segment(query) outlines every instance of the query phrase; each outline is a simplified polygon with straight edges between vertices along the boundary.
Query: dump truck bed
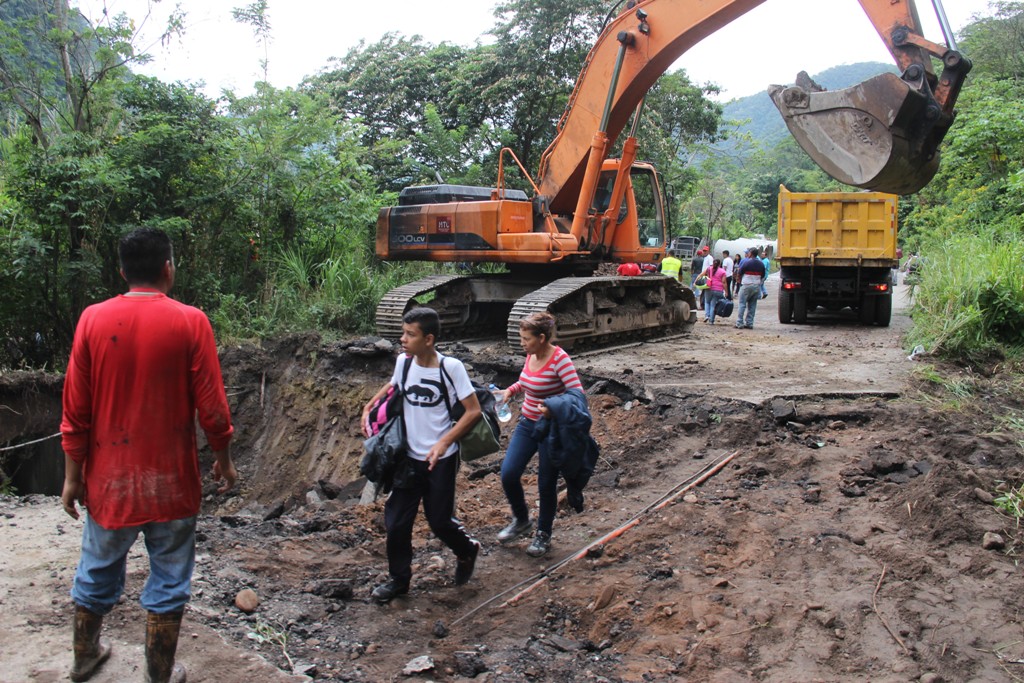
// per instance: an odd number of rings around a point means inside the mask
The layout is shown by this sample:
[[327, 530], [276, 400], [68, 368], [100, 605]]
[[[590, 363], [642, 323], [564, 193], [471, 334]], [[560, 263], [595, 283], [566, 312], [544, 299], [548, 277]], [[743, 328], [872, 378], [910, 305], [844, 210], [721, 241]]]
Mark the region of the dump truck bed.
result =
[[778, 201], [778, 231], [777, 258], [781, 266], [809, 265], [828, 266], [895, 267], [897, 242], [897, 195], [876, 192], [793, 193], [781, 185]]

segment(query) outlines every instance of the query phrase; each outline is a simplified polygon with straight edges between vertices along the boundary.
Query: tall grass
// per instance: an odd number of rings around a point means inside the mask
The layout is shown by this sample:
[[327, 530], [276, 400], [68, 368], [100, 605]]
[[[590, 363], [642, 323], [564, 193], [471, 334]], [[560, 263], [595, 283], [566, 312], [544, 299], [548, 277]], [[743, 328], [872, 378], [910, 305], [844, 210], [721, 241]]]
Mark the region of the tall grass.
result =
[[437, 265], [424, 263], [382, 263], [358, 248], [335, 249], [325, 254], [312, 247], [291, 247], [270, 258], [267, 284], [260, 300], [247, 300], [231, 294], [222, 297], [219, 308], [209, 316], [221, 340], [253, 339], [280, 333], [316, 330], [329, 339], [340, 335], [373, 333], [375, 326], [375, 311], [380, 300], [390, 289], [437, 271]]
[[997, 355], [1019, 355], [1024, 348], [1024, 247], [1018, 239], [995, 240], [991, 235], [959, 237], [940, 247], [925, 250], [920, 282], [915, 287], [912, 315], [914, 324], [907, 337], [907, 348], [920, 344], [938, 356], [979, 362]]

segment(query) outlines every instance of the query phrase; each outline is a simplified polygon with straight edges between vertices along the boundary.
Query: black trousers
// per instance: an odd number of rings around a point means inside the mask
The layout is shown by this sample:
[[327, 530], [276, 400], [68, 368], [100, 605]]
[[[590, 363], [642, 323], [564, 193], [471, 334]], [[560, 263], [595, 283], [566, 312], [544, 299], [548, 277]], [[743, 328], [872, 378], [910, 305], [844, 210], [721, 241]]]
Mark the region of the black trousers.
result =
[[438, 461], [432, 471], [428, 471], [426, 462], [410, 459], [414, 469], [408, 488], [393, 489], [385, 505], [385, 523], [387, 534], [387, 553], [390, 575], [395, 580], [407, 584], [411, 581], [412, 545], [412, 532], [421, 499], [425, 516], [433, 533], [459, 557], [470, 556], [473, 551], [473, 540], [455, 516], [455, 499], [456, 477], [460, 461], [458, 453]]

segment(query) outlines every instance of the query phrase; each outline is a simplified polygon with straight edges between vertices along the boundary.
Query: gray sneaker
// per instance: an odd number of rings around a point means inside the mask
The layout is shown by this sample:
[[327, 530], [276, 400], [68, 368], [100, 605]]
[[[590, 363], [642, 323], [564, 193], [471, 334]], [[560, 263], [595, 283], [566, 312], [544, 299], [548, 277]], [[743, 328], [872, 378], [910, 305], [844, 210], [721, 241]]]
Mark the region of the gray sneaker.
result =
[[498, 533], [497, 537], [498, 543], [507, 543], [529, 532], [533, 526], [533, 522], [530, 518], [523, 521], [514, 518], [512, 522]]
[[541, 557], [549, 552], [551, 543], [551, 534], [538, 530], [533, 541], [526, 549], [526, 553], [532, 557]]

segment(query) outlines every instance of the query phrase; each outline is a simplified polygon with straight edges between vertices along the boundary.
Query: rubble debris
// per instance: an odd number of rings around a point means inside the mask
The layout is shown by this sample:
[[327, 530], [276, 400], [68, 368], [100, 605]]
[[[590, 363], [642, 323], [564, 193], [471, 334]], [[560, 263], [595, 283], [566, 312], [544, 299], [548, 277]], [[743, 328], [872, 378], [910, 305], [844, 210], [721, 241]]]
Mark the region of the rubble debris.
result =
[[402, 673], [407, 676], [411, 676], [433, 670], [435, 666], [433, 658], [427, 655], [423, 655], [410, 660], [405, 666]]

